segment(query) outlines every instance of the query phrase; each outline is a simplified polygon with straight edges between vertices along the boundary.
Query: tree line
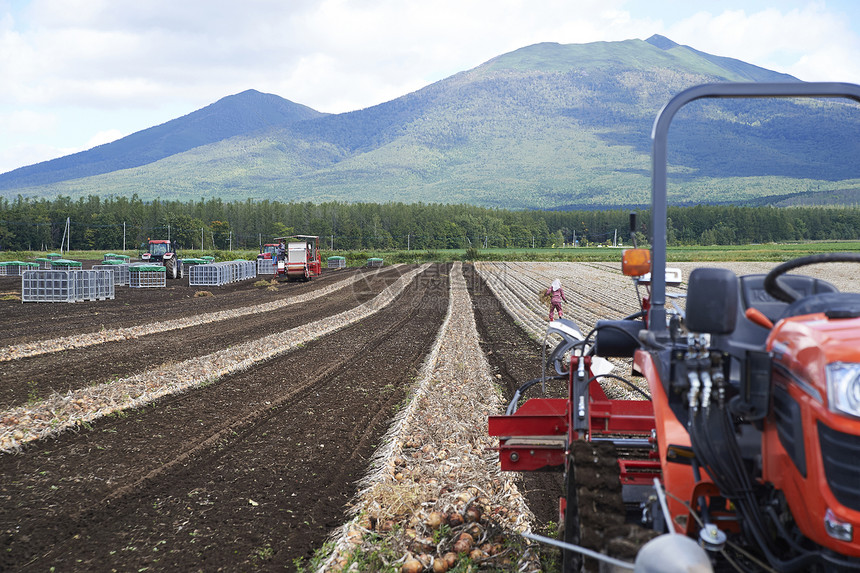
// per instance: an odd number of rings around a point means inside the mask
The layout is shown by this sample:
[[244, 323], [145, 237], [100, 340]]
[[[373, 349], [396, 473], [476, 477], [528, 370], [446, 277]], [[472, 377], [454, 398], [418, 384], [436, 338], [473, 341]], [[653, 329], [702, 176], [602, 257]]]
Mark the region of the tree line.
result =
[[[171, 239], [182, 249], [254, 249], [277, 238], [294, 234], [319, 235], [325, 247], [337, 250], [423, 250], [457, 248], [514, 248], [610, 245], [616, 243], [629, 244], [629, 209], [574, 211], [515, 211], [466, 205], [403, 203], [283, 202], [264, 200], [226, 201], [214, 198], [193, 201], [145, 200], [135, 197], [89, 197], [73, 200], [65, 196], [52, 199], [0, 198], [0, 250], [59, 250], [69, 220], [69, 248], [85, 250], [134, 250], [147, 239]], [[855, 240], [860, 238], [860, 209], [853, 207], [792, 207], [788, 208], [702, 205], [668, 208], [667, 235], [668, 245], [726, 245], [813, 240]], [[648, 243], [650, 220], [648, 210], [641, 210], [637, 232], [640, 242]]]

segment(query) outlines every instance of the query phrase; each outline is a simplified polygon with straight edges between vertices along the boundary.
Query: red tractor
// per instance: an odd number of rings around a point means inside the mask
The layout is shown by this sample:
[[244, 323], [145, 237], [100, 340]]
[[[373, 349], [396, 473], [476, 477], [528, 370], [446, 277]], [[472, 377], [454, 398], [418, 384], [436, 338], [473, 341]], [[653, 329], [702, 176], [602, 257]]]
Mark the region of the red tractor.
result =
[[[815, 263], [860, 262], [859, 253], [830, 253], [799, 258], [777, 265], [768, 274], [737, 276], [728, 269], [698, 268], [689, 275], [685, 311], [666, 304], [667, 133], [674, 114], [689, 102], [704, 98], [841, 97], [860, 102], [860, 85], [802, 82], [781, 84], [718, 84], [698, 86], [676, 95], [659, 114], [653, 128], [652, 248], [625, 251], [621, 268], [641, 287], [644, 274], [651, 273], [639, 313], [619, 320], [603, 320], [580, 342], [562, 320], [549, 324], [564, 339], [550, 356], [549, 367], [568, 384], [566, 399], [532, 398], [517, 409], [519, 398], [531, 382], [518, 391], [506, 414], [489, 418], [489, 434], [499, 436], [501, 469], [519, 471], [552, 470], [565, 471], [566, 492], [560, 504], [564, 533], [562, 543], [531, 536], [563, 547], [563, 571], [581, 571], [581, 555], [589, 550], [579, 545], [588, 528], [577, 508], [581, 482], [598, 462], [597, 456], [576, 456], [582, 445], [614, 445], [623, 501], [638, 511], [638, 520], [662, 535], [647, 543], [635, 558], [642, 571], [685, 570], [680, 565], [736, 571], [860, 571], [860, 294], [840, 292], [827, 281], [789, 272]], [[646, 400], [607, 400], [594, 365], [600, 358], [633, 357], [633, 373], [644, 376], [650, 393]], [[650, 495], [643, 489], [655, 481]]]
[[289, 279], [309, 280], [313, 277], [321, 275], [321, 254], [319, 248], [319, 236], [294, 235], [289, 237], [282, 237], [275, 239], [282, 242], [286, 240], [285, 260], [279, 260], [275, 276], [284, 275]]
[[262, 259], [271, 260], [277, 251], [278, 243], [274, 243], [272, 244], [263, 244], [261, 250], [257, 257], [258, 260]]
[[142, 245], [142, 250], [146, 250], [140, 254], [141, 261], [160, 263], [166, 268], [166, 277], [170, 279], [183, 278], [183, 273], [182, 262], [178, 257], [174, 247], [169, 240], [150, 240]]

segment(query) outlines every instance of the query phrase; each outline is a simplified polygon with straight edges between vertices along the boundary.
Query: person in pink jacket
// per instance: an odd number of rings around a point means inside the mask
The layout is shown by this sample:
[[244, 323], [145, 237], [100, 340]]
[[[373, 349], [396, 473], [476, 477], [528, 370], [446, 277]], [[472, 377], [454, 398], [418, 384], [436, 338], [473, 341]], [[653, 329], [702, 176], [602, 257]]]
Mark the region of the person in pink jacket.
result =
[[567, 302], [559, 279], [555, 279], [552, 283], [551, 287], [544, 293], [551, 298], [551, 302], [548, 321], [552, 321], [554, 311], [557, 311], [559, 320], [563, 317], [563, 313], [561, 305], [562, 301]]

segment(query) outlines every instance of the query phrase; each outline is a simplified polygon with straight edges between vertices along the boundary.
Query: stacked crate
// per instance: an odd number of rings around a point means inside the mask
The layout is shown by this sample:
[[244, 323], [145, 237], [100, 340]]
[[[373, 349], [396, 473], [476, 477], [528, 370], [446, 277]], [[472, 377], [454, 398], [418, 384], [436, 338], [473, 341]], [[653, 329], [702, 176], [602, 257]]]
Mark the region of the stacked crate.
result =
[[78, 261], [69, 260], [60, 258], [61, 259], [52, 259], [52, 270], [82, 270], [82, 263]]
[[129, 288], [154, 288], [166, 286], [166, 268], [160, 265], [150, 264], [138, 264], [129, 266]]
[[102, 265], [93, 265], [93, 270], [103, 270], [111, 272], [113, 275], [113, 284], [119, 286], [127, 286], [129, 283], [129, 263], [124, 263], [120, 260], [109, 259], [104, 261]]
[[274, 275], [276, 267], [276, 259], [259, 258], [257, 261], [257, 269], [256, 271], [258, 275]]
[[40, 269], [24, 271], [22, 275], [22, 302], [75, 302], [91, 300], [105, 300], [115, 298], [115, 293], [112, 274], [108, 271], [100, 270], [77, 270], [59, 269], [49, 270]]
[[39, 269], [39, 264], [35, 262], [11, 261], [7, 261], [5, 262], [0, 262], [0, 276], [21, 276], [25, 270]]
[[383, 259], [381, 258], [368, 258], [367, 261], [367, 267], [382, 267], [383, 265]]
[[327, 268], [345, 268], [346, 264], [345, 257], [341, 256], [332, 256], [327, 258]]
[[256, 277], [256, 265], [255, 261], [236, 260], [236, 261], [213, 263], [207, 263], [195, 265], [189, 268], [189, 286], [221, 286], [233, 282], [245, 280]]

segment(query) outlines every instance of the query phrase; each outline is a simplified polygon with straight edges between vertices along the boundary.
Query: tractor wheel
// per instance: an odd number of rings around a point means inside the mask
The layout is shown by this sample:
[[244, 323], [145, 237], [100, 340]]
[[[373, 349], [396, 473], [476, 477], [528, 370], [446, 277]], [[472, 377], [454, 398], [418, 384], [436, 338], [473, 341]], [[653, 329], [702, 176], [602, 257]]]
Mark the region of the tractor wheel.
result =
[[175, 259], [168, 259], [165, 263], [166, 272], [167, 278], [172, 279], [177, 279], [177, 267]]
[[[619, 471], [618, 454], [613, 444], [576, 440], [570, 446], [570, 455], [565, 482], [566, 505], [564, 519], [564, 541], [598, 552], [617, 556], [623, 545], [614, 548], [612, 552], [607, 551], [608, 544], [620, 538], [632, 537], [633, 524], [625, 524], [625, 509]], [[563, 573], [600, 570], [600, 563], [592, 558], [586, 558], [576, 551], [563, 551]]]
[[[575, 475], [575, 464], [572, 454], [568, 461], [568, 467], [564, 481], [564, 489], [566, 504], [563, 518], [562, 537], [563, 542], [575, 545], [580, 545], [580, 524], [578, 502], [578, 496]], [[583, 566], [583, 557], [579, 552], [562, 549], [562, 573], [579, 573]]]

